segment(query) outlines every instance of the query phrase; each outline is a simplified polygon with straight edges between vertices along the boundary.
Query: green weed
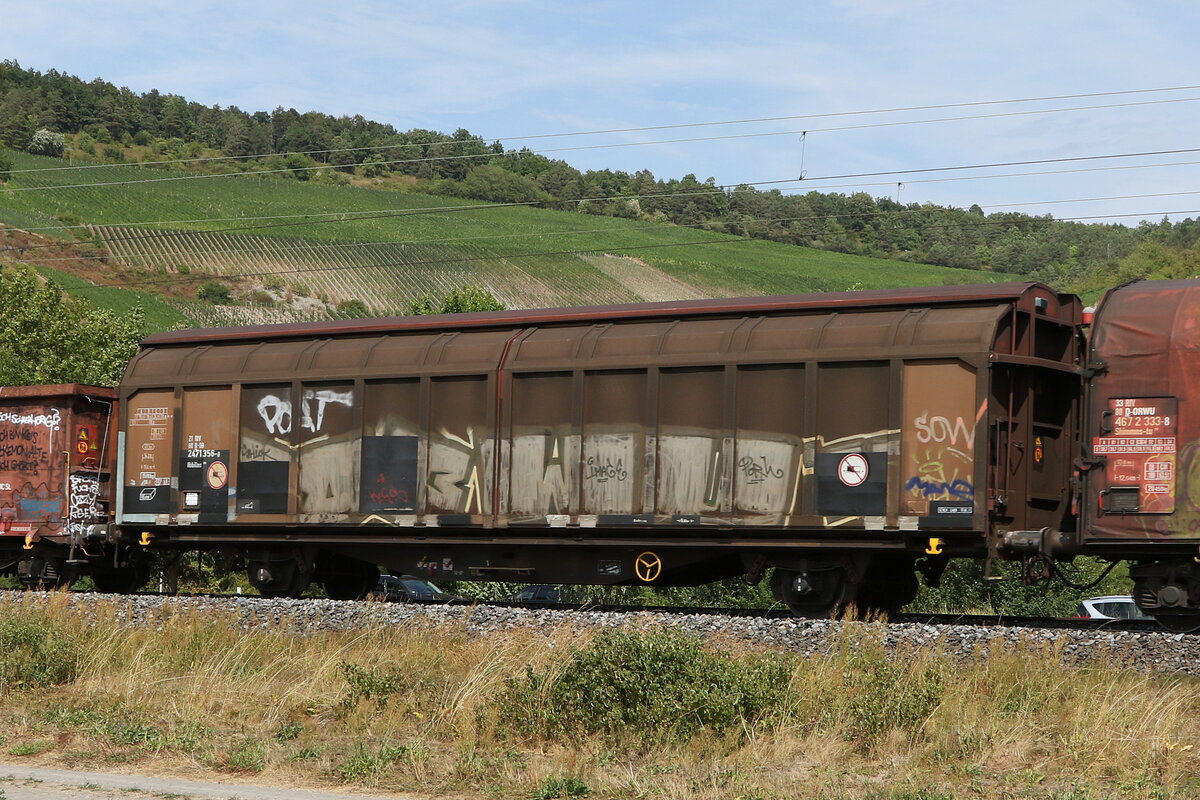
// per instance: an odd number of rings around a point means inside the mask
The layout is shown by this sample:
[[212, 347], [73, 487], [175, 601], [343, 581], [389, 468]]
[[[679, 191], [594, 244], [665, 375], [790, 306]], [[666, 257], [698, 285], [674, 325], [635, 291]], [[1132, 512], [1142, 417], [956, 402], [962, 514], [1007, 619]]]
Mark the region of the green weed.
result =
[[253, 737], [246, 737], [239, 741], [229, 753], [224, 763], [224, 768], [230, 771], [249, 772], [261, 772], [266, 768], [267, 752], [267, 747], [265, 743]]
[[78, 670], [78, 652], [76, 632], [43, 614], [32, 612], [25, 614], [0, 616], [0, 690], [27, 689], [68, 683], [74, 679]]
[[551, 777], [544, 780], [532, 796], [536, 800], [554, 800], [584, 797], [589, 794], [590, 790], [586, 783], [576, 777]]
[[302, 731], [302, 725], [298, 723], [282, 723], [273, 738], [279, 742], [293, 741], [298, 738]]
[[704, 730], [720, 733], [734, 729], [749, 730], [774, 717], [784, 704], [792, 662], [783, 656], [746, 656], [734, 659], [707, 652], [697, 638], [671, 632], [645, 634], [611, 631], [597, 636], [588, 646], [573, 651], [563, 670], [539, 672], [528, 666], [522, 677], [509, 679], [497, 703], [499, 719], [517, 735], [548, 739], [563, 737], [578, 739], [599, 733], [611, 736], [632, 734], [646, 742], [687, 740]]
[[374, 749], [370, 748], [363, 742], [359, 740], [349, 756], [334, 766], [332, 771], [335, 777], [344, 782], [359, 782], [368, 780], [397, 763], [411, 763], [422, 761], [428, 757], [428, 751], [421, 745], [401, 745], [395, 746], [384, 744]]
[[44, 752], [52, 747], [52, 742], [45, 740], [30, 740], [20, 742], [9, 748], [8, 753], [15, 756], [22, 756], [35, 755]]

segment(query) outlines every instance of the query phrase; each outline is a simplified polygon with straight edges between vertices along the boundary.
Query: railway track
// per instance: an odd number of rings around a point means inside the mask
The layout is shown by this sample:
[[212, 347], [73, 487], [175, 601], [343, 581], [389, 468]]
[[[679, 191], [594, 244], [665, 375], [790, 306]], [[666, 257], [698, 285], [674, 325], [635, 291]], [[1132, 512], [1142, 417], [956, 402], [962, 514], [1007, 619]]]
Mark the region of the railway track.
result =
[[66, 600], [66, 613], [81, 620], [110, 620], [124, 626], [160, 629], [178, 619], [184, 624], [207, 615], [234, 623], [242, 632], [267, 631], [303, 637], [322, 633], [388, 631], [404, 636], [430, 628], [446, 628], [474, 637], [506, 637], [520, 631], [543, 633], [549, 645], [560, 632], [624, 630], [674, 630], [714, 641], [719, 648], [740, 642], [752, 647], [820, 658], [862, 639], [905, 657], [925, 649], [951, 659], [976, 660], [1007, 652], [1032, 652], [1065, 668], [1084, 665], [1159, 673], [1200, 675], [1200, 636], [1171, 633], [1143, 622], [1056, 619], [986, 615], [900, 614], [885, 625], [864, 625], [840, 620], [798, 618], [779, 609], [726, 609], [706, 607], [555, 606], [506, 603], [402, 603], [339, 601], [322, 598], [278, 599], [247, 595], [150, 593], [123, 595], [60, 591], [56, 593], [9, 593], [11, 604], [28, 602], [33, 608], [50, 601]]
[[[485, 601], [456, 599], [446, 602], [415, 601], [390, 605], [470, 607], [532, 611], [581, 612], [596, 614], [648, 614], [681, 617], [695, 616], [769, 620], [800, 619], [788, 609], [780, 607], [762, 609], [701, 606], [637, 606], [616, 604]], [[927, 625], [936, 627], [963, 626], [983, 628], [1019, 628], [1041, 630], [1111, 631], [1134, 632], [1166, 632], [1157, 622], [1147, 620], [1067, 618], [957, 613], [902, 613], [886, 618], [887, 622], [898, 625], [905, 624]], [[143, 591], [124, 596], [147, 598], [187, 598], [272, 603], [277, 600], [253, 595], [218, 593], [179, 593]], [[317, 602], [366, 602], [377, 603], [381, 601], [330, 601], [326, 598], [312, 597], [290, 601], [302, 603], [306, 600]], [[71, 595], [111, 596], [91, 590], [70, 590]], [[3, 590], [14, 594], [25, 590], [18, 589]]]

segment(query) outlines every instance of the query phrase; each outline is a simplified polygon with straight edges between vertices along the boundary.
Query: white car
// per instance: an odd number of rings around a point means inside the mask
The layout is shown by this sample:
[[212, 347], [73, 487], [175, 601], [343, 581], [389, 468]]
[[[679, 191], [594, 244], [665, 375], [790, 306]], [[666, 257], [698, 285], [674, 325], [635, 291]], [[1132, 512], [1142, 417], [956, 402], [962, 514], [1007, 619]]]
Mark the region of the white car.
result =
[[1132, 596], [1105, 596], [1090, 598], [1082, 601], [1076, 609], [1076, 618], [1101, 619], [1125, 619], [1140, 620], [1151, 619], [1136, 604]]

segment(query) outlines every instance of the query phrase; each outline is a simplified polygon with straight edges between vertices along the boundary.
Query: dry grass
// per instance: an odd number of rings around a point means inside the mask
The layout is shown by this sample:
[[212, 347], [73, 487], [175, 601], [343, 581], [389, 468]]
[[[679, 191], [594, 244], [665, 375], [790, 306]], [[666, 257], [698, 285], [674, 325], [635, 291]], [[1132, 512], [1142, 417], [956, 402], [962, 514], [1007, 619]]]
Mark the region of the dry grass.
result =
[[[1107, 668], [1063, 669], [1056, 654], [998, 651], [965, 665], [928, 649], [888, 659], [877, 642], [878, 625], [853, 626], [830, 655], [802, 660], [728, 645], [681, 665], [689, 645], [630, 634], [627, 640], [565, 629], [479, 638], [445, 626], [313, 635], [240, 631], [234, 621], [184, 615], [164, 619], [160, 630], [120, 628], [110, 615], [86, 626], [71, 617], [62, 601], [39, 608], [18, 600], [0, 604], [0, 755], [64, 767], [199, 775], [231, 771], [264, 783], [301, 786], [348, 784], [366, 788], [506, 797], [616, 797], [693, 798], [856, 797], [927, 800], [961, 797], [1057, 798], [1190, 797], [1200, 793], [1200, 681]], [[695, 698], [714, 707], [726, 699], [671, 684], [672, 670], [703, 662], [735, 682], [765, 664], [782, 676], [768, 710], [748, 711], [733, 727], [615, 728], [598, 727], [607, 712], [634, 696], [630, 683], [642, 680], [683, 715], [696, 715]], [[616, 655], [607, 671], [572, 656], [573, 648]], [[555, 723], [555, 734], [513, 724], [516, 716]]]

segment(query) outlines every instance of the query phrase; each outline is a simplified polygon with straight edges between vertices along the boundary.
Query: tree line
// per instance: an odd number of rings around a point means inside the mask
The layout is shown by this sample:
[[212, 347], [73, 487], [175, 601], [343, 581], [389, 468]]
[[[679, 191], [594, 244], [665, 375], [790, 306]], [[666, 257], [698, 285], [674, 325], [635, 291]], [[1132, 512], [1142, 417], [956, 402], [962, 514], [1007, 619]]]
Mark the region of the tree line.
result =
[[977, 204], [965, 209], [895, 201], [863, 192], [790, 194], [748, 186], [718, 186], [712, 178], [658, 178], [649, 171], [578, 170], [564, 161], [482, 140], [463, 128], [448, 134], [424, 129], [402, 130], [355, 115], [339, 117], [278, 107], [271, 112], [209, 106], [155, 90], [140, 94], [100, 79], [87, 81], [53, 70], [42, 73], [10, 61], [0, 61], [0, 146], [47, 155], [63, 155], [110, 162], [226, 158], [176, 166], [208, 172], [257, 171], [297, 180], [349, 181], [351, 177], [408, 190], [505, 203], [527, 203], [544, 207], [673, 224], [839, 252], [989, 272], [1015, 273], [1048, 282], [1060, 288], [1087, 291], [1136, 277], [1180, 277], [1195, 273], [1200, 220], [1145, 222], [1135, 228], [1114, 224], [1086, 224], [1015, 212], [986, 214]]

